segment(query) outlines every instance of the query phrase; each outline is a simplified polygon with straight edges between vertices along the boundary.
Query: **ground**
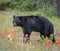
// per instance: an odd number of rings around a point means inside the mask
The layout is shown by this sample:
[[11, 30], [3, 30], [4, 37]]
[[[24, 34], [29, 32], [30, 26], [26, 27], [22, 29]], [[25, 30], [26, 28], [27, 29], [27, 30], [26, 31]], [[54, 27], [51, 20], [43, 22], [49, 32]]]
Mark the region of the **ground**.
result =
[[[31, 41], [27, 43], [24, 43], [22, 42], [23, 34], [22, 28], [18, 27], [13, 27], [12, 21], [13, 19], [13, 15], [29, 15], [29, 13], [31, 13], [31, 14], [33, 13], [29, 12], [23, 12], [11, 11], [7, 12], [9, 11], [0, 11], [0, 51], [60, 51], [60, 46], [58, 45], [57, 44], [57, 43], [52, 44], [52, 46], [50, 48], [45, 46], [44, 44], [43, 46], [43, 43], [37, 41], [37, 39], [39, 39], [39, 35], [40, 34], [36, 32], [32, 32], [31, 37]], [[54, 32], [56, 39], [56, 40], [60, 39], [60, 35], [59, 37], [60, 33], [60, 27], [59, 29], [60, 25], [60, 19], [56, 17], [52, 16], [53, 17], [48, 17], [50, 18], [46, 17], [47, 18], [54, 24]], [[32, 14], [37, 14], [39, 12], [32, 12], [34, 13]], [[47, 15], [42, 14], [45, 16]], [[1, 34], [1, 32], [2, 32], [2, 33]], [[37, 37], [38, 37], [38, 38], [37, 38]]]

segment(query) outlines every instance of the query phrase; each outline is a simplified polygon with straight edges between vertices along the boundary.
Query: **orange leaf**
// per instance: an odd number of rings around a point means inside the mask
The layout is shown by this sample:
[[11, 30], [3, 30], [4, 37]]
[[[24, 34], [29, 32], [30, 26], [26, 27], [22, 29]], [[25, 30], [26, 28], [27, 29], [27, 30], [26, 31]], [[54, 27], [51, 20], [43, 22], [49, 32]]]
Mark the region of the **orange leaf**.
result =
[[45, 42], [43, 42], [43, 46], [47, 46], [47, 43]]
[[11, 30], [12, 34], [16, 34], [16, 30], [12, 30], [12, 32]]
[[9, 30], [7, 28], [3, 31], [6, 31], [4, 32], [8, 34], [9, 32]]
[[56, 41], [59, 46], [60, 46], [60, 39], [59, 39]]
[[50, 43], [46, 46], [49, 48], [53, 45]]
[[18, 48], [20, 48], [20, 43], [17, 43]]
[[2, 34], [4, 33], [0, 32], [0, 36], [2, 36]]

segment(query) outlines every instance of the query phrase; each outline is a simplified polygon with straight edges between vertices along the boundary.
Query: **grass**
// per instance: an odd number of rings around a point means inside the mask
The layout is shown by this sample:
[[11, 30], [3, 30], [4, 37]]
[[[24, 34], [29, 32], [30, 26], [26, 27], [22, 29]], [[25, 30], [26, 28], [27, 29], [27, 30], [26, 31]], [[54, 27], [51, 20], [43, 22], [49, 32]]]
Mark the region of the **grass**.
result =
[[[36, 39], [39, 35], [40, 34], [36, 32], [32, 32], [31, 37], [31, 42], [27, 43], [23, 43], [22, 41], [23, 37], [23, 33], [22, 28], [18, 27], [13, 27], [12, 20], [13, 22], [13, 15], [24, 15], [22, 16], [27, 15], [32, 15], [30, 14], [39, 15], [43, 15], [44, 16], [48, 19], [54, 24], [54, 32], [56, 36], [56, 41], [59, 37], [60, 38], [59, 36], [60, 32], [60, 27], [59, 29], [60, 25], [60, 19], [57, 17], [51, 16], [53, 17], [46, 17], [46, 15], [43, 13], [37, 12], [39, 11], [31, 12], [26, 12], [12, 11], [7, 12], [9, 11], [0, 11], [0, 32], [3, 32], [1, 36], [0, 34], [0, 51], [60, 51], [59, 47], [60, 48], [60, 46], [57, 45], [56, 43], [54, 44], [49, 48], [43, 45], [43, 43], [37, 41]], [[16, 30], [16, 33], [15, 34], [11, 32], [13, 31], [11, 30]], [[7, 29], [9, 32], [8, 33], [4, 30]], [[7, 37], [10, 35], [10, 38]]]

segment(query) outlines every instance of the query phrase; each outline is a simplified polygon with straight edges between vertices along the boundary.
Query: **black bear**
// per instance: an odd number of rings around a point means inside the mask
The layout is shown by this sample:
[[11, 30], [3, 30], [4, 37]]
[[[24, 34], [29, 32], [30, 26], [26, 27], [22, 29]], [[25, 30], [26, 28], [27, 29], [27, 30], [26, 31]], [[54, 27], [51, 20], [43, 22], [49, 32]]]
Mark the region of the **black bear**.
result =
[[52, 41], [55, 42], [54, 33], [54, 29], [53, 25], [49, 20], [42, 16], [39, 16], [31, 15], [29, 16], [13, 16], [13, 26], [19, 26], [23, 28], [24, 37], [26, 37], [26, 34], [28, 34], [28, 40], [30, 37], [30, 35], [32, 31], [40, 32], [41, 35], [40, 35], [42, 38], [42, 34], [45, 38], [46, 36], [50, 38], [51, 33], [53, 36], [53, 37]]

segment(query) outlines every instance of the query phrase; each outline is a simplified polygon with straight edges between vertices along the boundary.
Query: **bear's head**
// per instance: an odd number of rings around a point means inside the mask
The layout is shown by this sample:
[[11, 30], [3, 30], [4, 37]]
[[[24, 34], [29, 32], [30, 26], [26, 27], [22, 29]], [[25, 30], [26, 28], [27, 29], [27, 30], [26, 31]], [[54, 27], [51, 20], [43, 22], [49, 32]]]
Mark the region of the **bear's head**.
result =
[[23, 19], [22, 21], [23, 18], [19, 16], [13, 16], [13, 26], [22, 26], [23, 24]]

